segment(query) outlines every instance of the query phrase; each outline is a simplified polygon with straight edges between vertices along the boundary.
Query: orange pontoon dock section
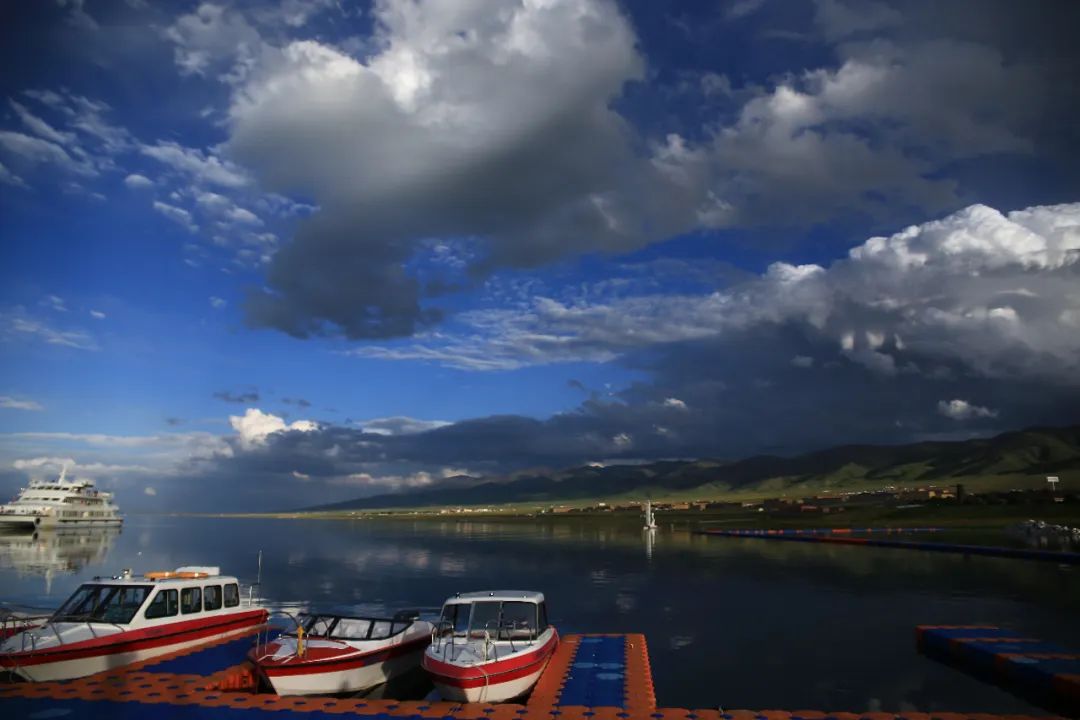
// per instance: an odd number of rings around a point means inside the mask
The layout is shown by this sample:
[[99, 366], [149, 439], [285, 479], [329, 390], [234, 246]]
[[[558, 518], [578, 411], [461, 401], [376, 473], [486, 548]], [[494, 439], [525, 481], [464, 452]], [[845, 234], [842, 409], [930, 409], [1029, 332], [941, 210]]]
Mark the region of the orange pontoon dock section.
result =
[[1080, 654], [1041, 640], [1025, 637], [1020, 632], [987, 625], [975, 626], [917, 626], [916, 641], [919, 651], [946, 664], [964, 670], [981, 679], [995, 683], [1033, 703], [1073, 717], [1080, 717]]
[[235, 639], [78, 680], [61, 682], [0, 684], [0, 718], [62, 718], [66, 720], [284, 720], [328, 720], [346, 715], [373, 720], [672, 720], [966, 720], [1026, 720], [1020, 716], [966, 715], [955, 713], [858, 713], [810, 711], [749, 711], [709, 709], [657, 708], [655, 699], [646, 643], [643, 635], [569, 635], [564, 638], [526, 704], [463, 704], [450, 702], [343, 699], [328, 697], [287, 697], [255, 692], [256, 678], [252, 666], [242, 659], [253, 638]]

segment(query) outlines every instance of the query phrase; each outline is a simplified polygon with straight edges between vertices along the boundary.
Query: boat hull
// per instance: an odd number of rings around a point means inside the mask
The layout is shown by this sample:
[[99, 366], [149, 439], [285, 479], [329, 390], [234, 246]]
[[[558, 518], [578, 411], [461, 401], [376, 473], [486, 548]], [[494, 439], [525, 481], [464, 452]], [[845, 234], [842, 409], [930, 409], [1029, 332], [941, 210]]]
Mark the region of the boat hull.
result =
[[529, 692], [537, 682], [546, 665], [546, 661], [540, 668], [529, 674], [520, 678], [471, 687], [464, 687], [450, 683], [446, 678], [441, 680], [433, 675], [433, 683], [440, 696], [445, 700], [456, 702], [479, 703], [501, 703], [516, 699]]
[[74, 679], [112, 670], [201, 645], [247, 634], [264, 624], [267, 616], [266, 611], [259, 609], [217, 616], [198, 623], [185, 623], [188, 627], [181, 629], [165, 626], [114, 633], [92, 642], [80, 642], [52, 647], [45, 650], [20, 652], [0, 655], [0, 668], [29, 681], [39, 682]]
[[428, 642], [410, 644], [394, 653], [380, 652], [369, 655], [343, 659], [336, 662], [315, 664], [307, 667], [301, 666], [287, 669], [260, 667], [261, 671], [277, 695], [317, 695], [359, 692], [368, 690], [418, 668]]
[[59, 519], [52, 515], [42, 515], [0, 514], [0, 529], [15, 529], [22, 530], [63, 528], [118, 527], [122, 526], [123, 521], [122, 517], [102, 518], [81, 518]]
[[446, 700], [461, 702], [478, 702], [493, 703], [506, 702], [520, 697], [531, 691], [546, 667], [559, 642], [557, 631], [541, 646], [532, 651], [515, 655], [507, 659], [485, 663], [460, 665], [425, 654], [423, 663], [441, 697]]

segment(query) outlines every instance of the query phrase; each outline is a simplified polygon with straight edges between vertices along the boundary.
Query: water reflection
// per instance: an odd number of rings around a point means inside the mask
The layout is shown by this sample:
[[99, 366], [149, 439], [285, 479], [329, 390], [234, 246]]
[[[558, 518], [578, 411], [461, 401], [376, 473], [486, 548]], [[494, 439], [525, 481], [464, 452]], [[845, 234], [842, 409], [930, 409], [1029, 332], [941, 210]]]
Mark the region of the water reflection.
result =
[[[916, 624], [997, 624], [1080, 648], [1080, 571], [1052, 564], [884, 549], [699, 536], [679, 528], [643, 533], [640, 521], [540, 520], [525, 522], [300, 521], [133, 517], [110, 553], [90, 558], [79, 570], [53, 578], [53, 595], [64, 595], [85, 578], [131, 566], [138, 572], [194, 564], [220, 565], [224, 572], [255, 580], [260, 549], [263, 557], [259, 594], [273, 606], [288, 610], [349, 609], [362, 614], [385, 614], [401, 608], [432, 608], [457, 591], [508, 588], [538, 589], [547, 595], [552, 622], [563, 632], [642, 632], [648, 639], [658, 698], [664, 703], [686, 707], [805, 707], [862, 712], [870, 709], [1032, 713], [1030, 705], [918, 655], [912, 631]], [[10, 562], [0, 562], [0, 601], [32, 602], [40, 592], [40, 579], [15, 572]]]
[[646, 528], [641, 531], [644, 539], [646, 558], [651, 561], [653, 557], [653, 551], [657, 533], [658, 532], [656, 528]]
[[59, 574], [74, 574], [90, 564], [103, 562], [121, 531], [120, 527], [101, 528], [57, 529], [26, 533], [0, 533], [0, 568], [13, 570], [18, 577], [44, 577], [44, 594], [50, 595], [54, 578]]

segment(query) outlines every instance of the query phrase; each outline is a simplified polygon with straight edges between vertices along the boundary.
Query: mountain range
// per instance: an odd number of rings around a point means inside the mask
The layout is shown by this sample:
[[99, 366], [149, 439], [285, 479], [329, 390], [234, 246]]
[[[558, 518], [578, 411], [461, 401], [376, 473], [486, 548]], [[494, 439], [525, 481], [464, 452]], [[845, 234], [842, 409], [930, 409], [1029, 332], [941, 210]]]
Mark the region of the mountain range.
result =
[[999, 490], [1014, 487], [1042, 487], [1048, 474], [1062, 476], [1062, 491], [1080, 482], [1080, 425], [1060, 428], [1032, 428], [991, 437], [958, 441], [937, 441], [900, 445], [846, 445], [790, 457], [761, 455], [735, 461], [707, 460], [675, 460], [631, 465], [583, 466], [556, 472], [528, 473], [511, 478], [476, 478], [460, 475], [439, 486], [367, 497], [308, 509], [322, 511], [363, 510], [410, 507], [499, 505], [503, 504], [602, 501], [690, 498], [729, 499], [872, 489], [962, 483], [970, 490]]

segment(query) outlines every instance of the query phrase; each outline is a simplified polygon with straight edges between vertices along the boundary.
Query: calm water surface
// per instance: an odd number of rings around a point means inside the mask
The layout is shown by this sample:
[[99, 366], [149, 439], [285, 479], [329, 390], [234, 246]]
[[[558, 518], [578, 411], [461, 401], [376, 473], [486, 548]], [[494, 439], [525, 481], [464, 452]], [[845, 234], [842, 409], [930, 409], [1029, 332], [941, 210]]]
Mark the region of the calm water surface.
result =
[[213, 564], [246, 580], [255, 580], [258, 550], [263, 550], [261, 595], [276, 608], [351, 607], [368, 613], [438, 605], [453, 592], [483, 589], [537, 589], [546, 593], [552, 620], [562, 632], [641, 632], [647, 636], [659, 703], [668, 706], [902, 711], [1033, 712], [1037, 710], [1010, 695], [919, 655], [914, 647], [915, 624], [1001, 624], [1029, 635], [1080, 648], [1080, 568], [1045, 563], [879, 549], [694, 536], [683, 530], [663, 528], [651, 540], [634, 525], [607, 525], [586, 521], [556, 521], [544, 523], [262, 520], [130, 516], [121, 534], [58, 536], [0, 536], [0, 601], [54, 608], [83, 580], [129, 567], [141, 572], [187, 564]]

